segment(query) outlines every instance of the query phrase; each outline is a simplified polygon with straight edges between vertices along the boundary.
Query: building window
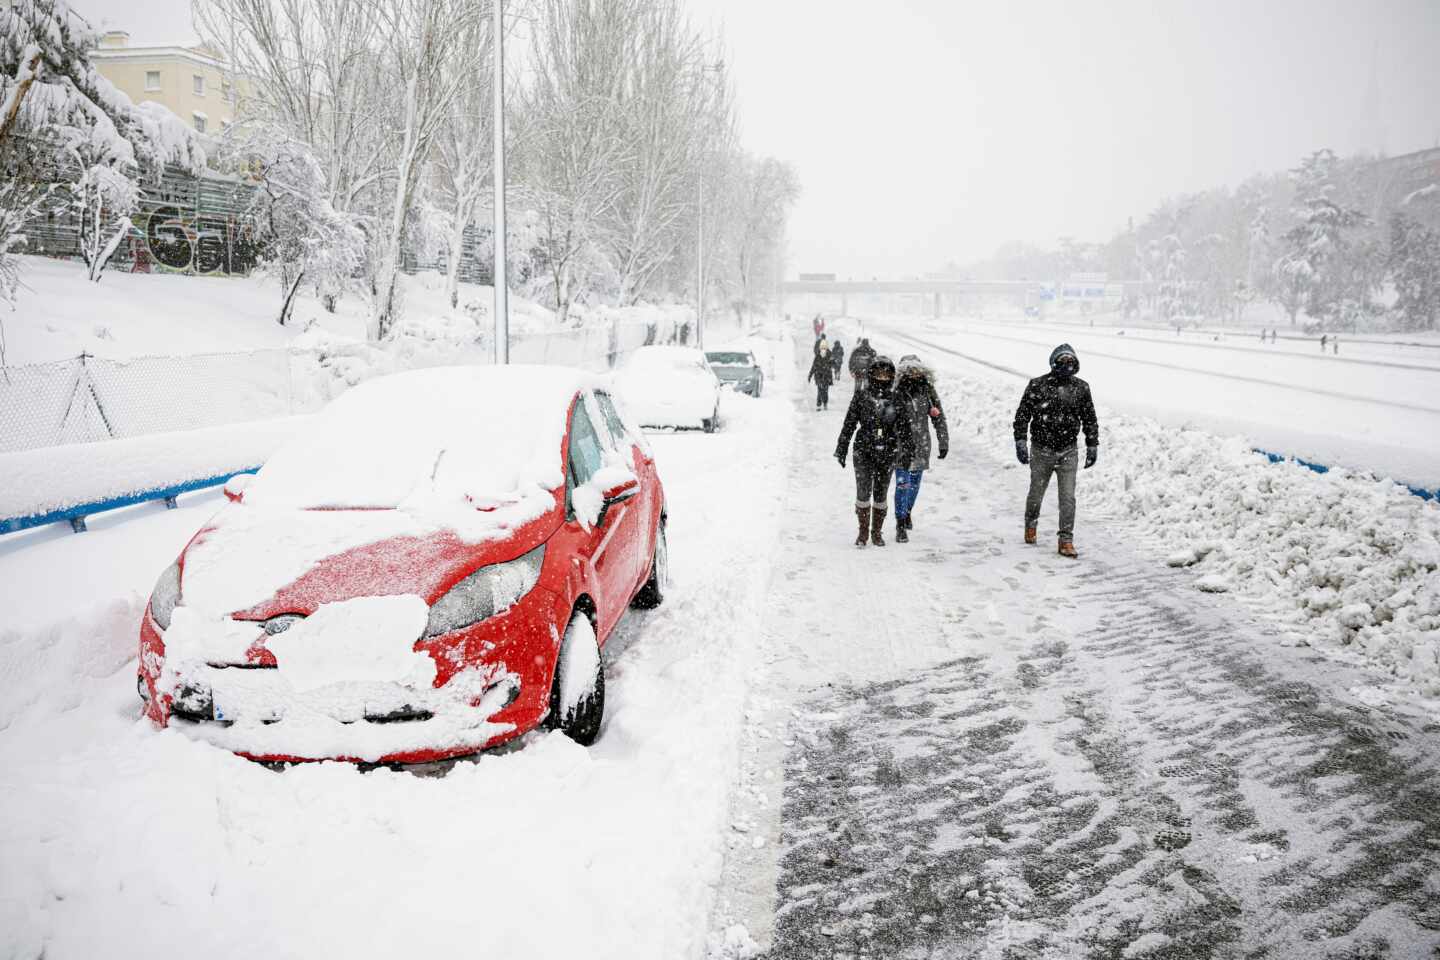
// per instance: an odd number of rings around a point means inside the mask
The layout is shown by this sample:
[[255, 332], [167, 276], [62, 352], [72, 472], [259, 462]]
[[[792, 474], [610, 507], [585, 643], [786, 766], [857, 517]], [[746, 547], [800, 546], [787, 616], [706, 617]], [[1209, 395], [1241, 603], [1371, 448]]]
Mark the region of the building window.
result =
[[145, 91], [159, 91], [161, 88], [161, 75], [159, 70], [149, 70], [145, 72]]
[[193, 113], [193, 122], [195, 130], [200, 133], [205, 133], [207, 125], [207, 116], [199, 111]]
[[194, 95], [203, 97], [205, 94], [205, 79], [203, 75], [193, 75], [193, 91]]

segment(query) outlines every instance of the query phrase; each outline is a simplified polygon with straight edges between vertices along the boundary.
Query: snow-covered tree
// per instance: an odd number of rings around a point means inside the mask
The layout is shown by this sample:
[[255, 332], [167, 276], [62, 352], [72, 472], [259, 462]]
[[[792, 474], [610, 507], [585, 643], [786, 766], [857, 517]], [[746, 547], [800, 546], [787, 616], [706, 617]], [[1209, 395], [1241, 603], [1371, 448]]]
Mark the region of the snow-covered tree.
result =
[[746, 315], [754, 311], [774, 287], [789, 209], [799, 197], [799, 182], [792, 168], [777, 159], [742, 156], [736, 166], [731, 189], [725, 194], [724, 214], [727, 242], [722, 248], [725, 258], [721, 279], [725, 284], [731, 304], [742, 324]]
[[1280, 299], [1294, 325], [1300, 304], [1311, 317], [1339, 322], [1338, 314], [1344, 312], [1347, 320], [1368, 301], [1370, 290], [1363, 288], [1371, 271], [1355, 270], [1353, 252], [1347, 249], [1351, 229], [1369, 222], [1363, 213], [1344, 204], [1338, 196], [1336, 177], [1338, 159], [1329, 149], [1313, 152], [1292, 173], [1297, 189], [1296, 225], [1282, 236], [1282, 254], [1274, 265]]
[[466, 230], [473, 227], [478, 212], [487, 206], [487, 200], [493, 188], [493, 46], [491, 30], [493, 10], [487, 6], [464, 26], [471, 34], [462, 44], [473, 51], [474, 58], [455, 58], [450, 69], [466, 71], [469, 75], [462, 77], [447, 121], [436, 135], [432, 177], [436, 190], [436, 200], [445, 206], [448, 224], [446, 297], [452, 307], [458, 305], [458, 286]]
[[623, 82], [618, 119], [631, 150], [619, 169], [620, 188], [609, 217], [616, 272], [616, 302], [622, 304], [632, 303], [648, 289], [656, 272], [670, 260], [696, 212], [696, 194], [693, 176], [710, 125], [727, 121], [728, 97], [715, 92], [724, 80], [712, 77], [699, 36], [690, 29], [679, 0], [654, 0], [640, 6], [633, 30], [633, 53]]
[[77, 153], [78, 175], [68, 186], [69, 212], [76, 222], [80, 255], [91, 281], [97, 282], [111, 256], [132, 228], [131, 216], [139, 204], [140, 190], [135, 180], [116, 165], [103, 163], [88, 163]]
[[289, 321], [301, 284], [310, 284], [324, 297], [333, 297], [348, 286], [364, 255], [364, 236], [351, 217], [334, 210], [322, 166], [307, 147], [271, 129], [268, 136], [253, 135], [239, 154], [247, 158], [257, 185], [248, 211], [256, 227], [262, 267], [277, 278], [282, 299], [276, 322], [283, 325]]
[[[1391, 232], [1388, 265], [1396, 297], [1394, 310], [1406, 330], [1434, 330], [1440, 318], [1440, 230], [1427, 226], [1406, 212], [1395, 212], [1390, 223]], [[1408, 197], [1405, 206], [1414, 199]]]
[[541, 255], [546, 266], [544, 286], [562, 323], [567, 318], [578, 288], [591, 285], [614, 268], [606, 243], [608, 227], [623, 187], [619, 171], [634, 149], [626, 139], [619, 103], [632, 52], [632, 32], [641, 0], [538, 0], [531, 55], [532, 81], [522, 94], [516, 114], [521, 181], [516, 195], [537, 214], [541, 233]]

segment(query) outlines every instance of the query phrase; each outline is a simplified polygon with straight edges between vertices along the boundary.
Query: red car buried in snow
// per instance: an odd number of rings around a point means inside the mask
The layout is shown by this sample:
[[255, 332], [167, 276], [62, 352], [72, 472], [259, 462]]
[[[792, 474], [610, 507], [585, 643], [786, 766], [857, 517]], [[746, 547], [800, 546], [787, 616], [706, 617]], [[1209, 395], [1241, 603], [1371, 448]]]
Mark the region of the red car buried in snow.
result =
[[226, 488], [231, 501], [193, 538], [156, 585], [141, 626], [139, 686], [149, 718], [257, 760], [334, 759], [388, 763], [422, 762], [473, 753], [549, 723], [583, 744], [598, 737], [605, 701], [600, 650], [629, 606], [657, 606], [666, 584], [665, 498], [649, 447], [604, 391], [585, 373], [563, 368], [512, 366], [425, 370], [385, 377], [356, 387], [331, 404], [301, 436], [278, 451], [250, 482]]

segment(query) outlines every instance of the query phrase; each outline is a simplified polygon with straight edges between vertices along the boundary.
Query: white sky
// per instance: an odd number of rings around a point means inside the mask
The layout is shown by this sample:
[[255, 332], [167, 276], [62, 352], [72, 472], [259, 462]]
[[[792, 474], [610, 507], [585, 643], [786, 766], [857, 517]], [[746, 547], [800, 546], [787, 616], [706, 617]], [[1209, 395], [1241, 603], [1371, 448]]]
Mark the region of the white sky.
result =
[[[984, 257], [1008, 239], [1051, 245], [1061, 235], [1104, 241], [1132, 215], [1138, 220], [1167, 195], [1238, 182], [1253, 172], [1286, 169], [1311, 149], [1408, 151], [1440, 145], [1440, 0], [1110, 0], [1104, 3], [1049, 0], [687, 0], [699, 25], [724, 30], [726, 63], [738, 93], [744, 139], [749, 149], [783, 158], [796, 166], [804, 192], [791, 220], [791, 270], [836, 272], [842, 276], [899, 276]], [[128, 28], [136, 42], [178, 39], [189, 16], [187, 0], [71, 0], [91, 20]], [[1376, 120], [1366, 105], [1373, 59], [1379, 94]]]

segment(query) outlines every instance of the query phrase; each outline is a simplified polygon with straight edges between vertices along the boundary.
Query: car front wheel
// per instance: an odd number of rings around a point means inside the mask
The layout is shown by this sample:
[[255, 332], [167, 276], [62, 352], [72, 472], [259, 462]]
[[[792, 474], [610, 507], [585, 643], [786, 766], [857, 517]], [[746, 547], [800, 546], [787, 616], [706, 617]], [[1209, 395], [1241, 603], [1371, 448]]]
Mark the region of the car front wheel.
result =
[[550, 726], [583, 746], [590, 746], [598, 738], [604, 713], [605, 695], [603, 664], [595, 631], [588, 617], [581, 611], [575, 611], [563, 637], [550, 696]]
[[714, 433], [718, 427], [718, 405], [711, 417], [706, 419], [702, 420], [702, 428], [705, 433]]

